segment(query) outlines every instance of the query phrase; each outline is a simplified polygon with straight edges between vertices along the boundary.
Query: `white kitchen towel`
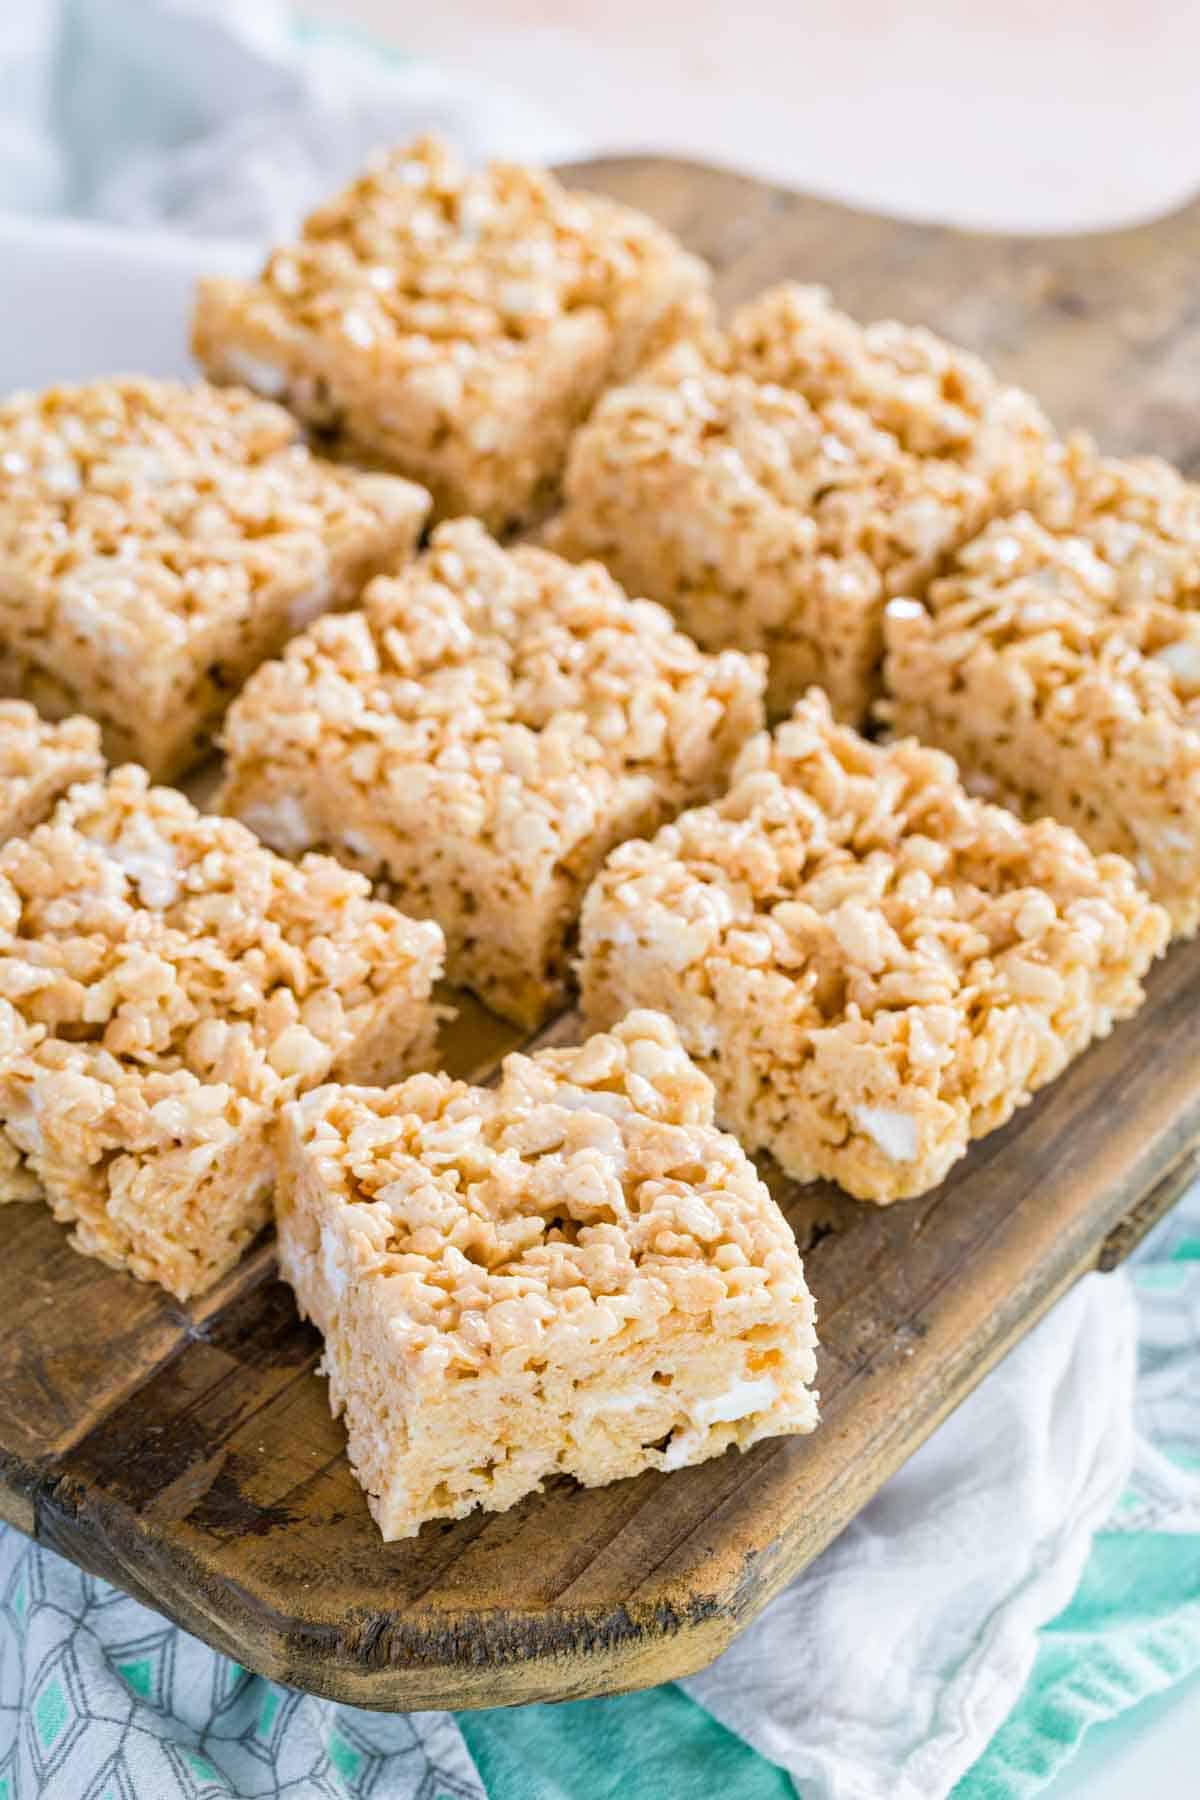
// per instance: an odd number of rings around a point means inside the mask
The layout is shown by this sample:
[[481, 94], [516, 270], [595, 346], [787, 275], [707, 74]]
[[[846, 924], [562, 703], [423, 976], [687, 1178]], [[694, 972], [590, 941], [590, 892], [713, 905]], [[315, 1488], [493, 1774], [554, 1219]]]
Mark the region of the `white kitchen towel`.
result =
[[[356, 165], [371, 144], [435, 125], [476, 153], [495, 150], [546, 158], [584, 150], [560, 124], [466, 79], [295, 26], [274, 0], [31, 0], [0, 10], [0, 246], [0, 387], [130, 367], [186, 369], [186, 305], [195, 270], [251, 263], [265, 241]], [[1069, 1597], [1099, 1520], [1110, 1511], [1130, 1467], [1134, 1318], [1124, 1277], [1087, 1281], [1009, 1358], [806, 1575], [714, 1667], [686, 1685], [694, 1701], [794, 1777], [808, 1800], [944, 1795], [1015, 1703], [1034, 1655], [1036, 1631]], [[385, 1724], [251, 1678], [127, 1600], [11, 1534], [1, 1541], [5, 1577], [0, 1636], [0, 1797], [72, 1800], [90, 1794], [371, 1793], [373, 1800], [480, 1790], [452, 1718], [433, 1715]], [[646, 1784], [633, 1731], [626, 1732], [628, 1767], [597, 1749], [591, 1763], [608, 1785], [565, 1785], [550, 1747], [557, 1731], [584, 1745], [593, 1715], [583, 1707], [525, 1709], [522, 1742], [539, 1745], [508, 1789], [497, 1753], [479, 1761], [490, 1800], [592, 1800], [592, 1794], [705, 1794], [694, 1769]], [[656, 1714], [653, 1697], [592, 1704], [670, 1735], [678, 1728], [668, 1689]], [[519, 1720], [509, 1714], [466, 1726], [473, 1748], [517, 1740]], [[729, 1775], [728, 1800], [764, 1791], [756, 1777]], [[172, 1786], [156, 1788], [150, 1770], [170, 1764]]]
[[683, 1684], [709, 1711], [790, 1772], [806, 1800], [936, 1800], [968, 1769], [1014, 1705], [1033, 1666], [1037, 1629], [1064, 1607], [1076, 1587], [1096, 1530], [1112, 1512], [1132, 1465], [1136, 1317], [1127, 1279], [1096, 1275], [1083, 1280], [917, 1453], [806, 1575], [793, 1584], [712, 1667]]
[[67, 214], [124, 226], [267, 239], [291, 227], [314, 198], [350, 177], [370, 148], [432, 128], [452, 137], [468, 154], [513, 153], [548, 161], [582, 152], [581, 141], [550, 105], [539, 109], [502, 90], [375, 46], [349, 32], [303, 23], [285, 0], [23, 0], [0, 8], [0, 212]]

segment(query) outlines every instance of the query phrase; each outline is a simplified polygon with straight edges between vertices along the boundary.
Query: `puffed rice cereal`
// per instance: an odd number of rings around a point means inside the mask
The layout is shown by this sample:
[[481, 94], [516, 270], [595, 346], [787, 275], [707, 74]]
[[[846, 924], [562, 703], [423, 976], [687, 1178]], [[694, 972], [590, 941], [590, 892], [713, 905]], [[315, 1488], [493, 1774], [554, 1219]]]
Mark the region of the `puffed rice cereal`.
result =
[[800, 393], [818, 411], [848, 400], [912, 454], [958, 464], [989, 483], [995, 512], [1021, 505], [1042, 476], [1045, 455], [1054, 445], [1050, 424], [1031, 394], [1001, 382], [982, 358], [920, 326], [905, 326], [889, 318], [865, 326], [836, 308], [825, 290], [783, 281], [735, 309], [724, 335], [710, 344], [717, 364]]
[[986, 482], [994, 513], [1023, 504], [1042, 474], [1046, 453], [1055, 442], [1048, 422], [1032, 396], [1001, 381], [981, 358], [921, 327], [884, 320], [863, 325], [835, 307], [826, 289], [787, 282], [771, 287], [733, 311], [724, 338], [715, 340], [709, 351], [724, 366], [798, 393], [820, 412], [837, 403], [853, 403], [915, 456], [954, 463]]
[[613, 843], [656, 826], [681, 807], [718, 792], [741, 745], [761, 724], [762, 667], [735, 652], [704, 656], [658, 606], [629, 600], [599, 565], [574, 566], [536, 547], [502, 550], [475, 520], [438, 526], [429, 551], [397, 579], [373, 582], [360, 612], [322, 619], [252, 679], [226, 721], [227, 779], [220, 803], [282, 852], [319, 847], [386, 881], [405, 910], [437, 919], [447, 934], [449, 976], [476, 989], [497, 1011], [525, 1026], [535, 1025], [565, 994], [569, 940], [584, 887]]
[[502, 162], [471, 173], [449, 149], [430, 137], [374, 157], [358, 180], [307, 218], [298, 241], [273, 251], [257, 281], [210, 279], [201, 284], [194, 322], [195, 355], [214, 378], [246, 385], [286, 404], [339, 453], [411, 476], [431, 489], [439, 516], [474, 512], [498, 530], [537, 513], [558, 480], [570, 432], [607, 382], [624, 377], [642, 359], [710, 318], [709, 270], [643, 215], [597, 196], [565, 190], [546, 172]]
[[856, 1197], [887, 1203], [934, 1187], [973, 1139], [994, 1129], [1143, 998], [1141, 978], [1169, 935], [1166, 914], [1144, 896], [1124, 858], [1092, 854], [1073, 830], [1045, 819], [1031, 825], [963, 792], [950, 757], [907, 740], [882, 748], [833, 723], [825, 696], [813, 691], [773, 736], [761, 734], [744, 749], [722, 801], [684, 813], [649, 842], [629, 842], [613, 852], [585, 898], [581, 929], [582, 992], [587, 1021], [603, 1027], [632, 1007], [653, 1006], [675, 1018], [685, 1048], [715, 1082], [719, 1120], [751, 1151], [767, 1149], [796, 1180], [830, 1177]]
[[73, 783], [96, 778], [103, 770], [99, 728], [90, 720], [76, 716], [58, 723], [44, 722], [30, 705], [18, 700], [0, 701], [0, 844], [13, 836], [25, 834], [48, 815], [57, 801]]
[[272, 1132], [281, 1104], [336, 1073], [364, 1081], [395, 1078], [432, 1057], [435, 1011], [428, 996], [441, 962], [442, 933], [369, 898], [366, 879], [318, 856], [295, 866], [267, 851], [236, 821], [199, 814], [181, 793], [149, 786], [144, 770], [130, 765], [70, 791], [48, 822], [0, 849], [0, 1181], [7, 1199], [41, 1189], [58, 1219], [73, 1223], [76, 1248], [185, 1298], [205, 1290], [234, 1263], [269, 1216], [273, 1173]]
[[141, 378], [116, 378], [15, 396], [0, 405], [0, 690], [34, 701], [48, 717], [83, 711], [100, 722], [110, 759], [135, 758], [160, 779], [180, 775], [207, 751], [213, 724], [252, 668], [321, 611], [351, 603], [368, 577], [403, 560], [414, 549], [428, 509], [428, 495], [404, 480], [341, 470], [311, 455], [290, 415], [243, 392]]
[[827, 689], [838, 717], [861, 724], [877, 691], [882, 612], [887, 594], [921, 589], [953, 546], [978, 530], [993, 510], [987, 482], [952, 461], [915, 457], [855, 405], [836, 401], [817, 413], [799, 393], [705, 367], [692, 346], [683, 346], [634, 383], [607, 392], [573, 441], [565, 479], [563, 509], [545, 529], [544, 542], [570, 557], [597, 556], [626, 587], [662, 602], [702, 646], [766, 652], [769, 664], [768, 707], [777, 716], [814, 682]]
[[509, 1508], [557, 1472], [594, 1486], [649, 1469], [673, 1470], [780, 1433], [810, 1432], [816, 1424], [814, 1311], [792, 1232], [738, 1143], [713, 1127], [713, 1087], [687, 1058], [668, 1019], [639, 1011], [577, 1047], [507, 1057], [497, 1087], [477, 1089], [443, 1075], [417, 1076], [385, 1091], [325, 1086], [285, 1109], [278, 1210], [281, 1269], [323, 1337], [332, 1411], [345, 1417], [350, 1457], [385, 1540], [414, 1535], [424, 1520]]
[[1095, 851], [1117, 851], [1131, 860], [1148, 891], [1168, 909], [1176, 932], [1192, 936], [1200, 926], [1200, 490], [1163, 462], [1107, 460], [1081, 440], [1051, 468], [1038, 496], [1039, 520], [1026, 513], [996, 524], [961, 552], [947, 576], [932, 585], [922, 606], [900, 598], [888, 610], [885, 718], [956, 755], [970, 785], [1032, 818], [1047, 813], [1073, 826]]

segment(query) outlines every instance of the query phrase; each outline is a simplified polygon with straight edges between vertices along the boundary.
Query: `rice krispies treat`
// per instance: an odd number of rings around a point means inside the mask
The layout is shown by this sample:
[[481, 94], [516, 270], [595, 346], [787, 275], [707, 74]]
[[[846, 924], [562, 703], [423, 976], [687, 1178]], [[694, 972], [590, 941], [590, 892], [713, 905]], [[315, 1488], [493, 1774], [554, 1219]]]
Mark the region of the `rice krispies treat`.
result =
[[386, 1091], [325, 1087], [286, 1109], [277, 1203], [281, 1268], [303, 1311], [323, 1332], [332, 1411], [345, 1417], [350, 1457], [385, 1540], [414, 1535], [425, 1519], [507, 1509], [558, 1472], [594, 1487], [651, 1468], [672, 1470], [778, 1434], [812, 1431], [816, 1424], [814, 1311], [792, 1232], [736, 1140], [713, 1127], [713, 1088], [688, 1059], [667, 1019], [640, 1011], [580, 1046], [506, 1058], [498, 1087], [480, 1090], [442, 1076], [419, 1076]]
[[435, 139], [376, 155], [357, 182], [309, 216], [298, 242], [273, 251], [257, 281], [211, 279], [201, 284], [193, 327], [194, 354], [215, 379], [238, 381], [285, 403], [341, 453], [410, 475], [431, 488], [439, 516], [474, 512], [497, 530], [535, 516], [558, 481], [570, 432], [606, 382], [626, 376], [644, 357], [704, 325], [711, 316], [708, 269], [645, 216], [599, 196], [565, 190], [546, 172], [501, 162], [474, 173]]
[[[0, 1129], [0, 1205], [10, 1202], [41, 1199], [42, 1191], [35, 1176], [30, 1172], [17, 1148]], [[34, 1040], [34, 1033], [10, 1001], [0, 999], [0, 1071], [8, 1066], [10, 1059], [25, 1052]]]
[[691, 346], [680, 346], [637, 382], [607, 393], [573, 441], [564, 485], [565, 505], [544, 540], [569, 556], [597, 555], [628, 588], [665, 603], [701, 645], [766, 651], [770, 662], [768, 708], [783, 714], [813, 682], [826, 688], [838, 717], [861, 724], [876, 694], [882, 646], [881, 619], [886, 595], [920, 589], [952, 548], [989, 519], [996, 499], [987, 481], [954, 462], [913, 456], [856, 406], [834, 401], [821, 412], [782, 387], [708, 369]]
[[994, 513], [1026, 503], [1054, 438], [1049, 423], [1030, 394], [1000, 381], [982, 359], [922, 328], [886, 320], [863, 325], [834, 306], [826, 289], [782, 282], [736, 308], [722, 337], [709, 340], [709, 352], [720, 365], [796, 391], [820, 411], [843, 401], [854, 404], [916, 456], [956, 462], [988, 483]]
[[20, 700], [0, 700], [0, 843], [13, 836], [26, 833], [47, 816], [63, 793], [75, 782], [97, 778], [103, 770], [99, 729], [91, 720], [76, 716], [55, 724], [41, 719], [33, 707]]
[[1120, 572], [1122, 599], [1155, 598], [1193, 607], [1200, 605], [1200, 487], [1165, 460], [1155, 457], [1116, 458], [1103, 455], [1089, 436], [1079, 432], [1065, 441], [1044, 463], [1029, 508], [1051, 532], [1085, 536], [1098, 555]]
[[448, 939], [448, 972], [520, 1025], [537, 1024], [565, 994], [568, 943], [584, 888], [614, 842], [655, 827], [680, 807], [719, 791], [742, 744], [762, 723], [763, 668], [735, 652], [706, 657], [654, 604], [630, 601], [598, 564], [575, 566], [532, 546], [503, 551], [475, 520], [438, 526], [429, 552], [397, 579], [372, 583], [360, 612], [320, 621], [254, 677], [226, 721], [227, 778], [220, 803], [281, 851], [320, 846], [386, 882], [405, 910], [439, 920]]
[[231, 1266], [269, 1215], [273, 1175], [272, 1130], [281, 1103], [333, 1074], [366, 1081], [390, 1079], [430, 1061], [435, 1013], [428, 996], [441, 962], [441, 933], [369, 898], [365, 878], [315, 856], [297, 867], [271, 854], [235, 821], [198, 813], [180, 793], [150, 786], [144, 771], [132, 765], [70, 791], [50, 821], [0, 850], [0, 1160], [10, 1199], [39, 1184], [57, 1218], [74, 1223], [75, 1247], [186, 1298], [202, 1291]]
[[350, 604], [369, 575], [394, 565], [413, 551], [428, 509], [428, 495], [407, 481], [337, 469], [310, 454], [288, 412], [239, 391], [139, 378], [119, 378], [16, 396], [0, 406], [0, 683], [52, 713], [82, 710], [101, 722], [110, 758], [133, 757], [159, 777], [178, 776], [204, 752], [212, 725], [251, 669], [326, 607]]
[[751, 1151], [766, 1149], [799, 1181], [828, 1176], [856, 1197], [887, 1203], [934, 1187], [973, 1139], [993, 1129], [1144, 998], [1139, 980], [1167, 938], [1167, 917], [1143, 895], [1123, 858], [1092, 855], [1074, 832], [1047, 819], [1030, 826], [962, 791], [951, 758], [909, 740], [882, 748], [833, 723], [825, 696], [813, 692], [773, 736], [762, 734], [745, 748], [722, 801], [684, 814], [650, 841], [618, 847], [585, 897], [581, 928], [583, 1005], [590, 1024], [604, 1025], [634, 1005], [659, 1007], [676, 1019], [684, 1045], [716, 1084], [718, 1117]]
[[1026, 513], [997, 524], [962, 551], [950, 573], [932, 585], [924, 606], [898, 599], [888, 610], [885, 717], [900, 731], [911, 731], [955, 754], [970, 785], [1030, 817], [1047, 813], [1074, 826], [1093, 849], [1118, 851], [1130, 859], [1150, 893], [1168, 909], [1176, 932], [1191, 936], [1200, 926], [1200, 534], [1166, 533], [1153, 515], [1156, 502], [1183, 526], [1190, 507], [1194, 529], [1197, 497], [1166, 465], [1143, 464], [1119, 477], [1111, 464], [1110, 506], [1085, 506], [1084, 534], [1052, 533]]

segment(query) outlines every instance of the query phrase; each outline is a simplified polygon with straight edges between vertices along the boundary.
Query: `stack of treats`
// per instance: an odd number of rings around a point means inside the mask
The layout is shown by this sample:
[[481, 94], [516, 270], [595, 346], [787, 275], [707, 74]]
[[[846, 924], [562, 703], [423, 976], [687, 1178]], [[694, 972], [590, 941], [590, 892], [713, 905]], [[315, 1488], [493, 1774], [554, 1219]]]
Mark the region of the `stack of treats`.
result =
[[[411, 1536], [429, 1519], [510, 1507], [556, 1473], [590, 1484], [681, 1466], [817, 1423], [815, 1314], [795, 1240], [750, 1155], [880, 1204], [922, 1193], [1143, 999], [1142, 979], [1171, 936], [1200, 924], [1200, 501], [1165, 464], [1116, 462], [1054, 433], [1033, 399], [923, 329], [851, 321], [820, 290], [783, 285], [717, 322], [707, 268], [646, 217], [518, 166], [472, 171], [427, 139], [374, 161], [249, 280], [202, 283], [192, 338], [205, 382], [117, 378], [10, 399], [0, 411], [0, 936], [0, 1200], [47, 1202], [81, 1251], [188, 1300], [227, 1276], [273, 1214], [282, 1272], [324, 1337], [329, 1396], [383, 1537]], [[441, 973], [528, 1034], [581, 992], [583, 1042], [514, 1051], [487, 1088], [440, 1073]]]

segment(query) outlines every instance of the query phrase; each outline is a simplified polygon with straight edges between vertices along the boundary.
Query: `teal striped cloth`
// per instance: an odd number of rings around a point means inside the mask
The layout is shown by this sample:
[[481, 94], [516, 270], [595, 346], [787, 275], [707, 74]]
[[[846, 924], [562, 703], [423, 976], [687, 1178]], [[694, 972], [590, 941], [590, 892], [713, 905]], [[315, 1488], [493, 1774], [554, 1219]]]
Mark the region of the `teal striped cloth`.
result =
[[[1132, 1270], [1139, 1315], [1139, 1376], [1135, 1403], [1138, 1432], [1132, 1476], [1104, 1530], [1096, 1535], [1083, 1578], [1068, 1607], [1041, 1630], [1032, 1676], [1011, 1716], [954, 1791], [955, 1800], [1027, 1800], [1068, 1764], [1090, 1727], [1119, 1716], [1200, 1671], [1200, 1197], [1194, 1189], [1150, 1239]], [[1200, 1745], [1190, 1777], [1181, 1769], [1180, 1794], [1200, 1793]]]

